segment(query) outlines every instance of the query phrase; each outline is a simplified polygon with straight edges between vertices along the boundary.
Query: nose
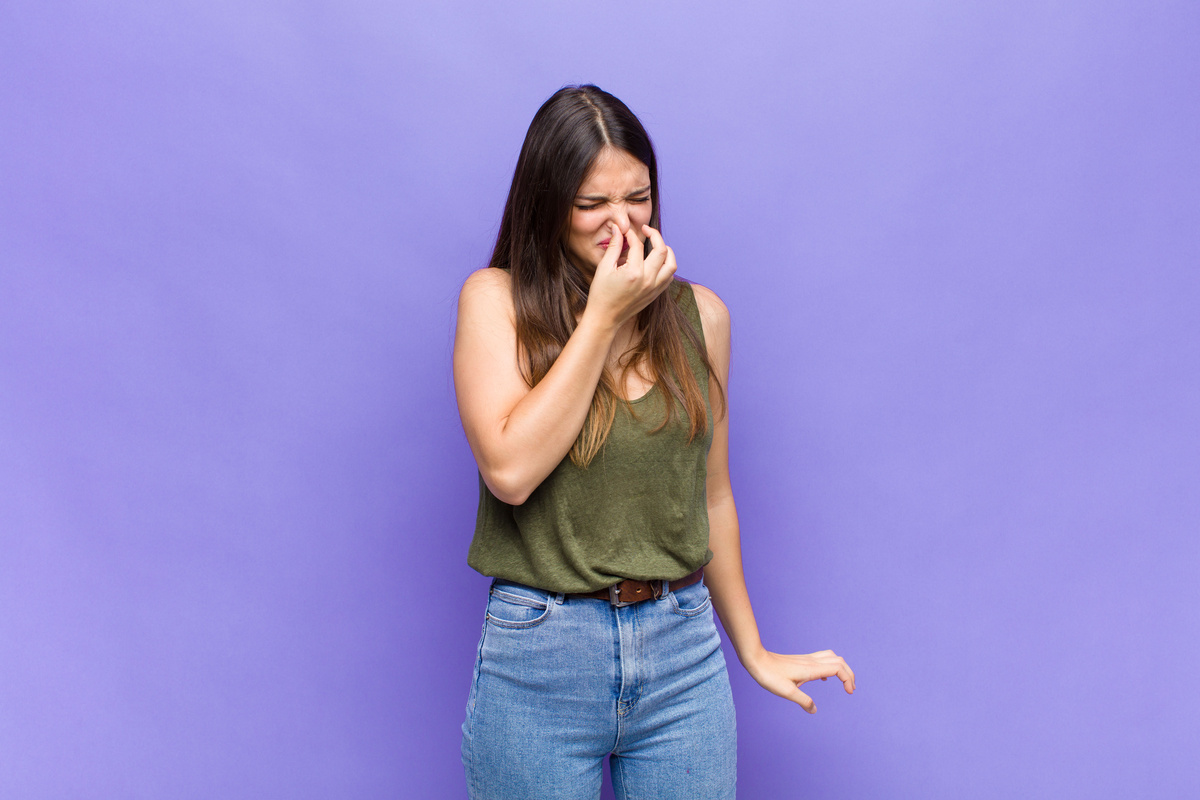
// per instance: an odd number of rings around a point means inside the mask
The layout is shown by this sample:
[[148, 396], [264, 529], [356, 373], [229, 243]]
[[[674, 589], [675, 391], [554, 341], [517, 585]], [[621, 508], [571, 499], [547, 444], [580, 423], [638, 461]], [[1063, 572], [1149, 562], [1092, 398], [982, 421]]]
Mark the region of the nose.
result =
[[622, 203], [614, 204], [611, 216], [611, 220], [618, 225], [622, 236], [629, 231], [631, 224], [627, 206]]

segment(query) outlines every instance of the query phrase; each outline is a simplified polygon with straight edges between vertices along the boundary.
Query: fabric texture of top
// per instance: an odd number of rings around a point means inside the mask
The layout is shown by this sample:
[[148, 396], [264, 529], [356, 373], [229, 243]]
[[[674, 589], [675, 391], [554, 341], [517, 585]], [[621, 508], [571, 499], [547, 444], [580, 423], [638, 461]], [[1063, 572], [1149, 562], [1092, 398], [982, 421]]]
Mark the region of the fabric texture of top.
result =
[[[685, 336], [683, 342], [689, 365], [704, 396], [707, 419], [706, 429], [689, 442], [689, 420], [682, 406], [656, 387], [631, 403], [618, 402], [612, 429], [603, 447], [586, 468], [579, 468], [567, 456], [519, 507], [505, 503], [494, 496], [480, 477], [480, 496], [475, 533], [468, 554], [468, 564], [481, 573], [555, 592], [576, 593], [596, 591], [627, 578], [678, 580], [711, 560], [706, 494], [706, 460], [712, 438], [713, 418], [708, 398], [709, 377], [703, 361]], [[669, 289], [703, 343], [703, 331], [692, 286], [677, 280]], [[667, 402], [677, 403], [671, 424], [655, 432], [664, 420]]]

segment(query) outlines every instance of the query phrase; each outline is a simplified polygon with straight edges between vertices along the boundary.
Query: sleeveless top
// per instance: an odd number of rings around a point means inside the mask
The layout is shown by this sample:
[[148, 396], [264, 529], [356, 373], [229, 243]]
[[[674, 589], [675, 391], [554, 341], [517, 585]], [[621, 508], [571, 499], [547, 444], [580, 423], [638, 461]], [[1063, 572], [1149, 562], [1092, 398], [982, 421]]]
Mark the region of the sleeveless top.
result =
[[[656, 387], [627, 405], [619, 400], [612, 428], [603, 448], [584, 469], [566, 457], [520, 506], [506, 504], [493, 495], [480, 476], [480, 493], [475, 533], [468, 554], [468, 564], [481, 573], [554, 592], [581, 593], [602, 589], [626, 578], [677, 580], [697, 570], [711, 559], [706, 494], [706, 460], [712, 438], [713, 418], [708, 399], [709, 376], [702, 360], [685, 335], [684, 346], [689, 365], [705, 398], [707, 427], [689, 443], [689, 421], [682, 405]], [[703, 342], [703, 331], [692, 286], [678, 280], [669, 290]], [[672, 422], [659, 431], [668, 400], [676, 405]]]

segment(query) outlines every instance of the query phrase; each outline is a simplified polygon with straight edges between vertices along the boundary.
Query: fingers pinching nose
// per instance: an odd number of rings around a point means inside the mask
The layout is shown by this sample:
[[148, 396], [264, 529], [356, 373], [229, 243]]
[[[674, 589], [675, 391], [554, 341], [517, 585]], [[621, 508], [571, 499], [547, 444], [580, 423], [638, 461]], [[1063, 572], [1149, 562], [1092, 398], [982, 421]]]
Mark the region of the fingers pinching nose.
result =
[[666, 246], [661, 234], [655, 229], [647, 225], [643, 225], [642, 229], [646, 236], [650, 241], [653, 248], [657, 249]]
[[606, 252], [616, 250], [618, 253], [622, 249], [624, 238], [615, 224], [610, 224], [610, 236], [606, 248]]
[[640, 243], [634, 230], [631, 226], [622, 237], [628, 244], [632, 252]]

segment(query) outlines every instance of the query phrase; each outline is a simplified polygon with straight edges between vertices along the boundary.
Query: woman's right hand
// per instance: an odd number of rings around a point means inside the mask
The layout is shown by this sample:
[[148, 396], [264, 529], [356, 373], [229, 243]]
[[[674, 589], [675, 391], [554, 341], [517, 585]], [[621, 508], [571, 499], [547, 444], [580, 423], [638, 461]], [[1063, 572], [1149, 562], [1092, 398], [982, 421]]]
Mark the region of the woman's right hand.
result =
[[[546, 375], [534, 388], [527, 383], [519, 363], [510, 277], [505, 271], [488, 268], [480, 269], [467, 280], [460, 296], [454, 355], [454, 381], [464, 430], [484, 480], [491, 491], [504, 502], [519, 506], [565, 456], [582, 429], [618, 328], [646, 306], [671, 283], [676, 260], [658, 232], [646, 226], [642, 231], [651, 239], [652, 252], [643, 258], [642, 243], [631, 229], [623, 238], [617, 228], [594, 274], [583, 318]], [[627, 262], [618, 265], [623, 243], [629, 243]]]
[[[642, 232], [650, 239], [652, 246], [651, 252], [643, 257], [643, 243], [631, 228], [622, 236], [618, 226], [614, 222], [611, 226], [612, 235], [604, 255], [597, 266], [592, 279], [585, 315], [593, 315], [603, 324], [619, 327], [647, 306], [670, 284], [676, 271], [676, 261], [672, 249], [666, 245], [660, 233], [646, 224], [642, 226]], [[624, 244], [628, 244], [628, 254], [624, 264], [618, 264]]]

